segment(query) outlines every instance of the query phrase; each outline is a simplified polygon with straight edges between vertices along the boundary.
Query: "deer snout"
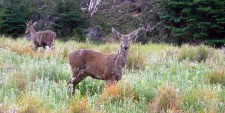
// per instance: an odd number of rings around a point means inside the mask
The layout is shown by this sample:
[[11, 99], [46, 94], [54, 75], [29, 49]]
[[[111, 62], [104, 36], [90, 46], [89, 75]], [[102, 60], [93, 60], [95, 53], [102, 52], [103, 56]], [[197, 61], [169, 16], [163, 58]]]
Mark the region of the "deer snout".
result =
[[128, 50], [130, 48], [127, 46], [122, 47], [126, 50]]

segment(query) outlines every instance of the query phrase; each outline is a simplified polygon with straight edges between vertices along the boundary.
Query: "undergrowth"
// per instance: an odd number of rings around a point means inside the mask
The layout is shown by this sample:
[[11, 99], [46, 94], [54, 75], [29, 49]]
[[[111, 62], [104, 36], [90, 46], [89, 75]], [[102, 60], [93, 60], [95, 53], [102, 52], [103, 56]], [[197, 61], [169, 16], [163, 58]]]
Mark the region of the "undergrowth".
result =
[[68, 93], [67, 83], [72, 73], [67, 60], [68, 54], [78, 49], [89, 49], [106, 53], [116, 53], [119, 47], [118, 43], [96, 45], [89, 43], [80, 43], [72, 41], [62, 42], [57, 40], [53, 51], [47, 51], [41, 48], [36, 53], [32, 49], [32, 43], [22, 39], [12, 40], [3, 36], [0, 40], [0, 112], [18, 112], [22, 113], [33, 112], [51, 113], [62, 112], [89, 113], [131, 113], [164, 112], [180, 113], [181, 112], [212, 112], [223, 113], [225, 108], [224, 72], [225, 60], [225, 49], [215, 49], [202, 45], [197, 46], [185, 45], [180, 48], [171, 45], [163, 44], [156, 44], [150, 43], [145, 45], [131, 44], [129, 57], [127, 65], [124, 69], [122, 79], [116, 84], [106, 89], [104, 81], [98, 80], [88, 77], [76, 86], [75, 95], [71, 96]]

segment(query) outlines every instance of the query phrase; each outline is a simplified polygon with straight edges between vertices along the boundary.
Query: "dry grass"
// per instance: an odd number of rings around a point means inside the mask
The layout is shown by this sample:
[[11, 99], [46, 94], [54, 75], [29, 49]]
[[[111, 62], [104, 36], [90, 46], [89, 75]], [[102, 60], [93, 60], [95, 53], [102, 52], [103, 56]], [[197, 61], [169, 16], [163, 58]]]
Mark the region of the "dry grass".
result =
[[178, 54], [178, 60], [180, 61], [188, 59], [189, 60], [194, 62], [197, 61], [197, 62], [206, 61], [207, 58], [214, 54], [214, 53], [213, 49], [208, 47], [204, 45], [196, 46], [196, 47], [188, 45], [183, 45], [181, 48], [180, 52]]
[[197, 89], [193, 89], [185, 93], [185, 95], [183, 99], [184, 104], [188, 105], [189, 107], [190, 105], [195, 108], [196, 111], [201, 111], [207, 113], [213, 112], [214, 113], [218, 112], [219, 108], [218, 110], [218, 103], [221, 102], [221, 97], [219, 93], [221, 89], [218, 87], [212, 88], [214, 89], [207, 87], [203, 87], [205, 88]]
[[129, 82], [127, 82], [123, 83], [123, 84], [119, 82], [119, 83], [112, 85], [108, 88], [104, 88], [104, 89], [98, 100], [98, 103], [103, 103], [114, 102], [120, 100], [124, 100], [122, 99], [129, 98], [131, 100], [137, 99], [136, 98], [137, 95], [134, 89]]
[[29, 93], [24, 93], [24, 94], [18, 97], [17, 102], [18, 107], [19, 105], [18, 113], [38, 113], [41, 108], [41, 107], [43, 103], [41, 100], [34, 96]]
[[165, 86], [161, 86], [158, 88], [158, 92], [156, 96], [154, 98], [152, 102], [150, 103], [149, 108], [149, 112], [159, 113], [164, 112], [168, 112], [173, 113], [178, 112], [178, 108], [179, 110], [181, 100], [180, 95], [177, 89], [176, 90], [173, 86], [169, 86], [167, 85]]
[[126, 66], [127, 69], [144, 69], [147, 64], [146, 61], [147, 60], [146, 56], [143, 55], [143, 54], [136, 52], [130, 52]]
[[224, 85], [225, 85], [225, 68], [217, 68], [219, 69], [214, 69], [210, 71], [207, 75], [207, 77], [208, 81], [212, 84], [217, 84], [218, 83]]
[[91, 109], [89, 105], [87, 97], [86, 96], [84, 97], [81, 99], [80, 99], [77, 97], [73, 98], [70, 103], [69, 106], [69, 113], [91, 113]]
[[29, 55], [33, 56], [34, 52], [30, 46], [29, 44], [24, 45], [14, 44], [10, 46], [10, 50], [20, 55], [28, 54]]
[[11, 89], [13, 89], [17, 91], [19, 93], [23, 92], [26, 88], [28, 81], [26, 77], [23, 73], [19, 71], [16, 71], [14, 72], [10, 75], [7, 77], [6, 78], [5, 82], [6, 80], [6, 86]]

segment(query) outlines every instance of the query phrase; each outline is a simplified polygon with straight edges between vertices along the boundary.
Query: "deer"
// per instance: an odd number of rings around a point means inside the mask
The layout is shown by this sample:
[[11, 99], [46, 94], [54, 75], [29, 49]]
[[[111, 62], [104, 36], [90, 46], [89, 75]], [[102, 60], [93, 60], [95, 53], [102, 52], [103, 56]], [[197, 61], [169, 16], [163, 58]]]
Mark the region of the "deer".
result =
[[50, 30], [40, 31], [37, 32], [34, 28], [33, 26], [37, 23], [35, 22], [36, 23], [32, 23], [32, 21], [28, 21], [24, 23], [26, 24], [26, 29], [25, 33], [29, 33], [31, 37], [31, 39], [33, 43], [35, 48], [34, 49], [36, 52], [39, 47], [43, 47], [44, 49], [49, 48], [51, 48], [53, 51], [54, 40], [55, 42], [56, 37], [56, 33]]
[[88, 76], [92, 77], [92, 78], [106, 81], [106, 86], [109, 87], [113, 84], [117, 83], [122, 77], [122, 70], [127, 62], [129, 53], [129, 49], [131, 38], [137, 35], [138, 31], [141, 30], [141, 27], [128, 34], [124, 35], [117, 31], [116, 31], [114, 27], [113, 26], [112, 31], [113, 35], [120, 39], [120, 45], [117, 53], [111, 54], [104, 53], [98, 52], [92, 50], [84, 49], [77, 50], [73, 52], [68, 55], [68, 61], [72, 71], [72, 75], [68, 82], [67, 81], [68, 88], [69, 93], [75, 94], [75, 86], [85, 78]]

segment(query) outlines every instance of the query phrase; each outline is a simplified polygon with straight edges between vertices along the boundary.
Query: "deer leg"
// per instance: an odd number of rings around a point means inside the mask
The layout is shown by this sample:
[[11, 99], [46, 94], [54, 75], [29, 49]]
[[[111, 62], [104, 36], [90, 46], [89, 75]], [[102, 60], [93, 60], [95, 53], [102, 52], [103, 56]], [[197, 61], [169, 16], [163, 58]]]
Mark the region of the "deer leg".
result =
[[47, 52], [49, 50], [49, 46], [43, 46], [43, 47]]
[[52, 43], [48, 42], [47, 45], [52, 51], [54, 49], [53, 45], [55, 44], [51, 42]]
[[39, 44], [38, 43], [34, 41], [33, 43], [34, 45], [34, 49], [36, 52], [39, 46]]
[[77, 71], [74, 72], [72, 77], [69, 81], [68, 83], [69, 87], [69, 92], [71, 92], [70, 88], [71, 89], [73, 90], [72, 93], [73, 94], [75, 94], [75, 86], [85, 78], [86, 78], [86, 76], [84, 70], [85, 69], [82, 69], [77, 72]]
[[106, 83], [107, 88], [111, 87], [110, 86], [115, 84], [116, 82], [113, 80], [107, 80]]

